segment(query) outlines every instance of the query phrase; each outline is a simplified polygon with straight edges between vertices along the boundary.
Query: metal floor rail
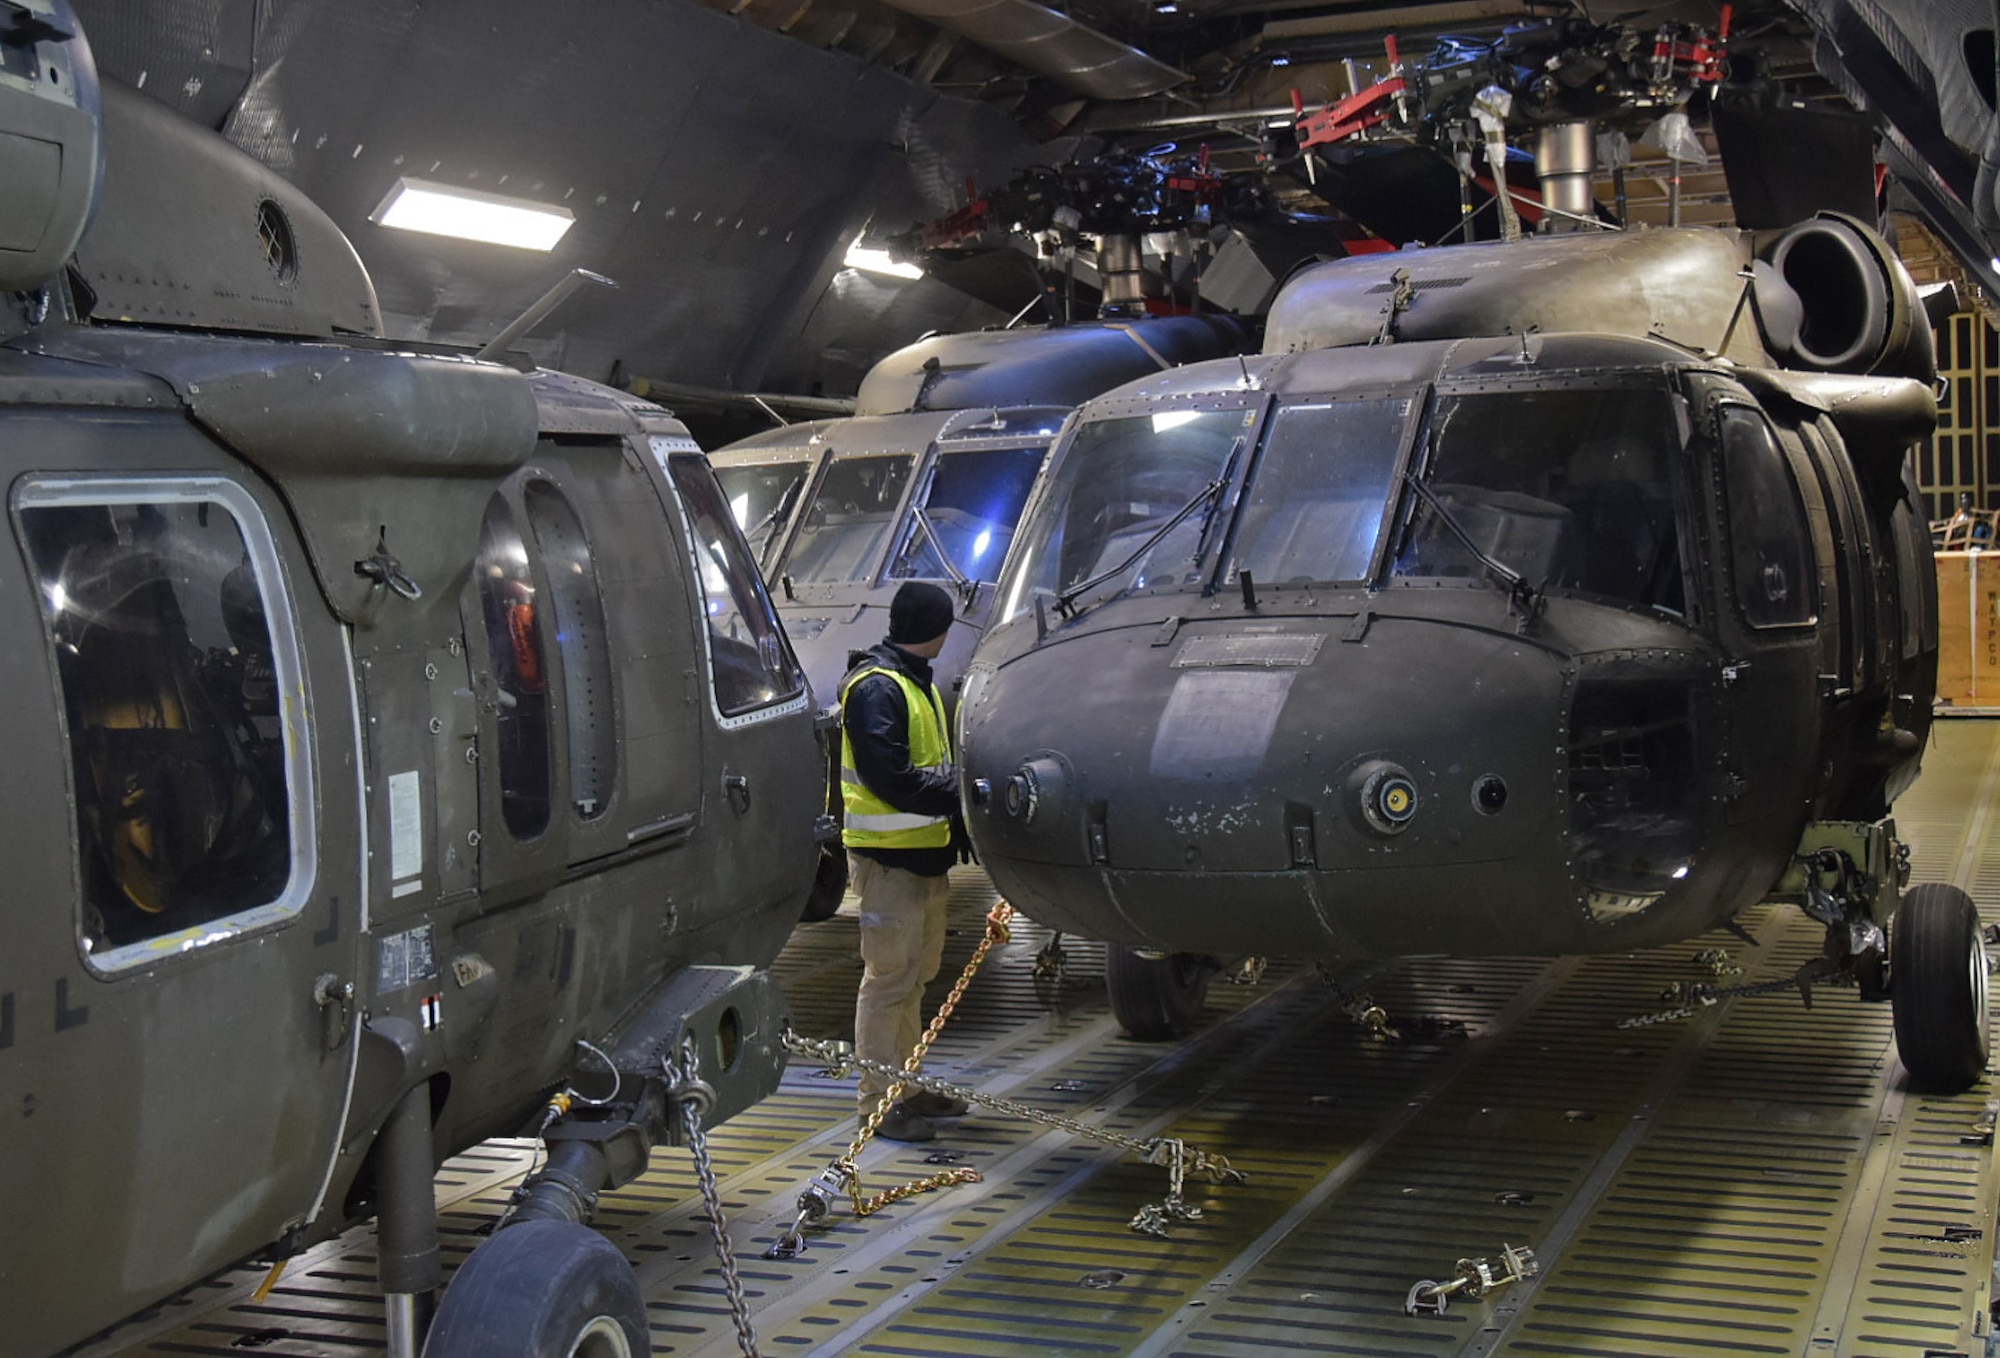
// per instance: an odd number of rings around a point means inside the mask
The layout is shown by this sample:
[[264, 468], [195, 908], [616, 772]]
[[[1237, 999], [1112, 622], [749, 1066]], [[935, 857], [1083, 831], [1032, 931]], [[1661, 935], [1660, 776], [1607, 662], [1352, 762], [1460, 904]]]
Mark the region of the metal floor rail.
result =
[[[1620, 1028], [1617, 1019], [1659, 1011], [1665, 985], [1712, 978], [1695, 954], [1725, 947], [1743, 982], [1784, 977], [1820, 948], [1820, 929], [1789, 908], [1762, 907], [1742, 920], [1757, 945], [1722, 934], [1647, 952], [1584, 959], [1412, 960], [1346, 979], [1385, 1008], [1405, 1039], [1371, 1037], [1311, 969], [1274, 967], [1256, 987], [1216, 983], [1202, 1032], [1171, 1048], [1123, 1039], [1107, 1013], [1099, 948], [1074, 942], [1059, 981], [1034, 976], [1044, 930], [1024, 924], [989, 959], [931, 1056], [932, 1073], [1131, 1136], [1173, 1135], [1228, 1157], [1248, 1183], [1188, 1186], [1204, 1213], [1156, 1240], [1126, 1224], [1166, 1190], [1165, 1172], [1093, 1141], [976, 1108], [924, 1146], [871, 1145], [859, 1163], [870, 1191], [954, 1164], [979, 1169], [983, 1180], [904, 1201], [859, 1222], [841, 1205], [796, 1259], [760, 1257], [791, 1222], [798, 1191], [848, 1144], [854, 1089], [795, 1063], [778, 1093], [709, 1138], [762, 1355], [1047, 1355], [1223, 1358], [1227, 1355], [1801, 1355], [1805, 1358], [1984, 1358], [1990, 1349], [1996, 1179], [1990, 1142], [1976, 1131], [1995, 1092], [1991, 1076], [1963, 1095], [1930, 1098], [1905, 1090], [1886, 1009], [1839, 988], [1727, 999], [1687, 1019]], [[78, 1355], [357, 1355], [384, 1348], [370, 1233], [360, 1230], [295, 1262], [264, 1303], [249, 1300], [261, 1271], [222, 1274]], [[645, 1177], [603, 1199], [596, 1224], [637, 1267], [658, 1355], [728, 1358], [740, 1351], [688, 1155], [663, 1149]], [[1920, 785], [1896, 807], [1921, 881], [1955, 881], [2000, 923], [2000, 721], [1941, 722]], [[810, 1036], [849, 1036], [858, 966], [851, 908], [828, 923], [802, 926], [779, 965], [797, 1023]], [[499, 1141], [449, 1163], [438, 1182], [446, 1250], [454, 1263], [493, 1226], [533, 1148]], [[1460, 1258], [1498, 1259], [1504, 1245], [1531, 1247], [1540, 1275], [1428, 1315], [1404, 1313], [1413, 1283], [1450, 1278]], [[959, 869], [942, 992], [980, 937], [991, 886]]]

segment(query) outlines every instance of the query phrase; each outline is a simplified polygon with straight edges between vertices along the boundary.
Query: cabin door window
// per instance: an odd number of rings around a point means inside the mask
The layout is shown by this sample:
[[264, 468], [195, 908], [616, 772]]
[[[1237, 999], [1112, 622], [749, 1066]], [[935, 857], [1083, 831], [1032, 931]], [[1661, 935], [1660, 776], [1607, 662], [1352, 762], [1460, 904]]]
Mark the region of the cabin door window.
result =
[[524, 505], [548, 581], [556, 647], [561, 659], [570, 801], [578, 818], [587, 822], [605, 814], [617, 776], [617, 727], [609, 647], [600, 586], [588, 538], [575, 510], [552, 482], [532, 479], [524, 488]]
[[1719, 414], [1731, 560], [1737, 601], [1749, 626], [1760, 628], [1810, 624], [1816, 614], [1816, 592], [1808, 526], [1799, 489], [1776, 437], [1761, 415], [1741, 405], [1722, 405]]
[[277, 554], [253, 500], [226, 480], [160, 482], [32, 481], [16, 496], [20, 522], [60, 680], [73, 774], [83, 947], [100, 969], [136, 965], [294, 916], [308, 897], [314, 873], [310, 749], [303, 737], [304, 681]]
[[491, 691], [488, 700], [495, 716], [502, 816], [513, 838], [524, 841], [537, 838], [548, 828], [553, 779], [548, 683], [541, 610], [526, 545], [506, 500], [496, 493], [485, 516], [474, 575], [488, 642]]
[[778, 623], [777, 616], [716, 478], [699, 455], [674, 453], [666, 458], [666, 471], [687, 518], [707, 626], [713, 690], [719, 714], [726, 724], [787, 710], [804, 702], [805, 678]]

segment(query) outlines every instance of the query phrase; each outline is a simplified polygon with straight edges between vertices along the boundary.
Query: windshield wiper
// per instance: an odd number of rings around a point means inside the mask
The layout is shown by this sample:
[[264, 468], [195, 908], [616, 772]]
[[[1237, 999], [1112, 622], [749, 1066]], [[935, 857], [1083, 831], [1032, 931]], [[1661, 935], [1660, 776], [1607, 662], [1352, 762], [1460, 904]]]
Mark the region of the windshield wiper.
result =
[[761, 546], [757, 545], [758, 534], [773, 533], [781, 520], [787, 515], [806, 479], [802, 477], [791, 484], [781, 496], [770, 512], [745, 532], [745, 538], [761, 562], [764, 551], [771, 545], [768, 538]]
[[1121, 575], [1152, 550], [1170, 533], [1184, 522], [1196, 509], [1218, 497], [1228, 482], [1226, 476], [1207, 484], [1119, 564], [1057, 594], [1057, 608], [1068, 614], [1072, 603], [1077, 597], [1102, 584]]
[[1481, 547], [1432, 490], [1410, 472], [1404, 472], [1402, 480], [1420, 497], [1464, 548], [1507, 587], [1511, 607], [1519, 606], [1524, 624], [1532, 620], [1539, 608], [1542, 595], [1541, 587], [1530, 582], [1521, 574], [1497, 559]]
[[969, 604], [974, 587], [972, 582], [953, 562], [937, 529], [923, 506], [912, 504], [912, 513], [916, 522], [928, 538], [947, 576], [966, 598]]

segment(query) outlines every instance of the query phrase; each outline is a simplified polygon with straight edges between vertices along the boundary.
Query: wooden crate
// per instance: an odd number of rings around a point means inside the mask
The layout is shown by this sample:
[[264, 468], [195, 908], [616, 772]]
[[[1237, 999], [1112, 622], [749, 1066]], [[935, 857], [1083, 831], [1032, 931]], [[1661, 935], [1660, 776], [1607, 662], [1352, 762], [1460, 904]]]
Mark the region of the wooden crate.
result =
[[1940, 710], [2000, 711], [2000, 552], [1945, 551], [1936, 553], [1941, 641], [1937, 693]]

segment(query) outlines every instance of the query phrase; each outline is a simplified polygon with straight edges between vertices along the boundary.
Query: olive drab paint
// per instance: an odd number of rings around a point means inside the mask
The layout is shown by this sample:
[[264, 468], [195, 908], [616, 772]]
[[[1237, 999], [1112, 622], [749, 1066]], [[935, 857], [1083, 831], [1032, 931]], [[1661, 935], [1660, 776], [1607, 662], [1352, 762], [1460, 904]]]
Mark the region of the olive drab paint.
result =
[[[373, 286], [339, 231], [295, 190], [209, 133], [129, 90], [89, 91], [52, 115], [14, 84], [0, 86], [0, 135], [74, 135], [73, 165], [92, 167], [102, 124], [104, 181], [94, 220], [68, 200], [46, 204], [48, 222], [80, 231], [0, 304], [0, 442], [10, 543], [0, 573], [0, 680], [9, 775], [0, 845], [13, 880], [0, 919], [0, 1199], [31, 1226], [0, 1243], [0, 1309], [8, 1354], [50, 1355], [228, 1265], [285, 1257], [376, 1216], [390, 1352], [415, 1354], [440, 1276], [430, 1175], [441, 1158], [487, 1137], [540, 1127], [570, 1189], [532, 1186], [517, 1215], [574, 1219], [589, 1196], [642, 1170], [649, 1148], [682, 1135], [669, 1060], [695, 1059], [713, 1124], [776, 1087], [784, 1000], [769, 970], [812, 884], [820, 788], [794, 774], [818, 755], [806, 683], [719, 488], [682, 424], [660, 408], [578, 378], [382, 344]], [[88, 55], [65, 4], [52, 0], [33, 60], [82, 70]], [[550, 1104], [573, 1081], [605, 1103]]]
[[[1048, 926], [1115, 943], [1113, 1003], [1141, 1027], [1232, 958], [1587, 953], [1640, 947], [1702, 933], [1767, 897], [1797, 902], [1827, 922], [1831, 963], [1878, 999], [1926, 984], [1883, 971], [1903, 875], [1889, 806], [1915, 776], [1935, 693], [1939, 625], [1931, 548], [1907, 458], [1935, 421], [1930, 330], [1906, 272], [1866, 226], [1823, 216], [1778, 233], [1659, 229], [1356, 256], [1301, 271], [1273, 304], [1262, 357], [1190, 365], [1087, 401], [1057, 447], [1026, 517], [960, 700], [961, 757], [972, 837], [997, 886], [1018, 909]], [[1767, 338], [1759, 318], [1803, 308], [1807, 324]]]

